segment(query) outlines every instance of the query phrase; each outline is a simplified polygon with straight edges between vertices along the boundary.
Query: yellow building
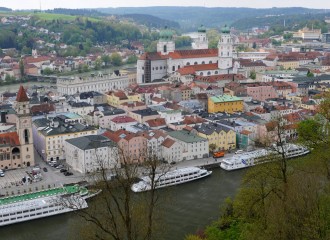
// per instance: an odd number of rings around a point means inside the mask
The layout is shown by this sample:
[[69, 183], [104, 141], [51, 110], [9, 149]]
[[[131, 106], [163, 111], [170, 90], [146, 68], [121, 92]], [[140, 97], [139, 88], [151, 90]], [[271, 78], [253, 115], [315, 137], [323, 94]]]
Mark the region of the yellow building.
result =
[[106, 92], [107, 98], [107, 102], [108, 104], [113, 106], [118, 107], [123, 103], [128, 102], [140, 102], [141, 100], [141, 95], [139, 94], [132, 94], [134, 93], [126, 94], [125, 92], [121, 91], [111, 91], [107, 93]]
[[209, 143], [209, 147], [211, 145], [215, 145], [216, 147], [215, 151], [222, 150], [236, 149], [236, 135], [235, 131], [226, 127], [216, 124], [204, 124], [204, 123], [200, 125], [195, 127], [196, 134], [201, 137], [208, 139]]
[[244, 107], [243, 106], [243, 100], [235, 96], [225, 95], [220, 95], [222, 96], [217, 96], [209, 97], [208, 100], [208, 111], [209, 113], [226, 112], [231, 113], [240, 111], [242, 112]]
[[291, 70], [298, 68], [300, 65], [298, 60], [280, 60], [276, 63], [280, 66], [284, 68], [283, 69], [287, 70], [289, 69], [293, 69]]

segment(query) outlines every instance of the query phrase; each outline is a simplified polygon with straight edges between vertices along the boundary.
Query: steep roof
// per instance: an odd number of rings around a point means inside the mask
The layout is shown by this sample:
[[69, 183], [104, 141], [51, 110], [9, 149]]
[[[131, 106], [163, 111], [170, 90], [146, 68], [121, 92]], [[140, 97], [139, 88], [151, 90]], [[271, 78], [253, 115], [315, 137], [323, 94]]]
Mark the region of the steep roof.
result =
[[175, 141], [169, 138], [168, 138], [166, 139], [165, 139], [161, 145], [167, 148], [170, 148], [174, 143], [175, 145]]
[[17, 132], [9, 132], [7, 133], [1, 133], [0, 136], [0, 146], [10, 145], [11, 146], [16, 146], [20, 145], [19, 137], [18, 136]]
[[29, 100], [29, 98], [28, 98], [25, 90], [23, 86], [21, 85], [17, 94], [16, 101], [19, 102], [28, 102]]

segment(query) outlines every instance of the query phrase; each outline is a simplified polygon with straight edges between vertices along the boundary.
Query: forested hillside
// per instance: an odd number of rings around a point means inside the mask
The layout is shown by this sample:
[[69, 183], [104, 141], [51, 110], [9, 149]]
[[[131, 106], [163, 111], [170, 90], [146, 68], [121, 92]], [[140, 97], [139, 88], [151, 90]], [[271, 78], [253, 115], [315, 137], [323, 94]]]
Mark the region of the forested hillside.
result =
[[231, 24], [240, 19], [246, 18], [261, 17], [268, 15], [282, 15], [305, 14], [309, 14], [324, 13], [324, 10], [300, 8], [276, 8], [264, 9], [242, 8], [215, 8], [193, 7], [141, 7], [139, 8], [109, 8], [97, 9], [102, 12], [112, 14], [147, 14], [166, 19], [178, 22], [183, 30], [189, 31], [190, 30], [196, 30], [196, 28], [202, 24], [208, 27], [218, 27], [224, 24]]

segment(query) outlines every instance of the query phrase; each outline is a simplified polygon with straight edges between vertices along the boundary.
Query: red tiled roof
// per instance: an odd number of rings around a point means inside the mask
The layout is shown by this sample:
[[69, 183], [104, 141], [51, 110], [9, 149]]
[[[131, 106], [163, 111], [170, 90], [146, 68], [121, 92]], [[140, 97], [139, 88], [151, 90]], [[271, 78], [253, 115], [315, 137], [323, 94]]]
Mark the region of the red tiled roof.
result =
[[246, 130], [242, 130], [240, 133], [244, 135], [248, 135], [252, 133], [251, 131]]
[[206, 120], [200, 117], [196, 116], [185, 116], [183, 122], [183, 123], [188, 125], [191, 124], [203, 123], [207, 121]]
[[157, 127], [166, 126], [166, 122], [164, 118], [159, 118], [155, 119], [147, 120], [146, 122], [149, 126], [150, 127]]
[[215, 82], [223, 80], [232, 80], [234, 77], [234, 80], [242, 80], [247, 79], [241, 74], [219, 74], [221, 75], [204, 76], [196, 76], [195, 79], [196, 81], [211, 82]]
[[167, 148], [170, 148], [174, 143], [175, 145], [175, 141], [169, 138], [165, 139], [163, 143], [161, 145]]
[[25, 60], [25, 62], [29, 64], [30, 63], [36, 63], [40, 62], [49, 61], [51, 58], [47, 56], [33, 57], [29, 56], [31, 57], [26, 57]]
[[28, 98], [25, 90], [23, 86], [21, 85], [17, 94], [16, 101], [19, 102], [25, 102], [29, 101], [29, 98]]
[[118, 124], [119, 122], [119, 124], [121, 123], [125, 123], [136, 122], [136, 120], [128, 116], [116, 116], [118, 117], [114, 117], [111, 121]]
[[152, 52], [144, 53], [140, 58], [140, 60], [162, 60], [170, 58], [175, 59], [182, 59], [193, 58], [212, 57], [217, 57], [218, 55], [218, 49], [195, 49], [193, 50], [177, 50], [166, 55], [161, 55], [161, 53], [159, 52]]
[[185, 75], [194, 75], [196, 73], [193, 67], [191, 66], [186, 66], [186, 67], [178, 69], [177, 72], [181, 74], [182, 76]]
[[0, 136], [0, 145], [4, 145], [8, 144], [12, 146], [19, 146], [20, 144], [19, 138], [17, 132], [9, 132], [7, 133], [1, 133]]
[[195, 49], [193, 50], [179, 50], [172, 52], [168, 54], [172, 59], [178, 59], [193, 58], [212, 57], [217, 57], [218, 55], [218, 49]]
[[32, 115], [34, 113], [39, 113], [37, 112], [43, 113], [47, 113], [56, 111], [55, 110], [55, 106], [52, 104], [45, 103], [45, 104], [36, 105], [31, 107], [31, 111]]

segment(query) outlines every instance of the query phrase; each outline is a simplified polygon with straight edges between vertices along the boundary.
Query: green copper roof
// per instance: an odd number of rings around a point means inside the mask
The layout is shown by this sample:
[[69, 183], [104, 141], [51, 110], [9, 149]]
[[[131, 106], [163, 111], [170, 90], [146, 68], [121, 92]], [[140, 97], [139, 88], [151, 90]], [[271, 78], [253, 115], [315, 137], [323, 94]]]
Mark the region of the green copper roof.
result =
[[161, 30], [160, 33], [160, 39], [163, 40], [172, 40], [173, 36], [173, 34], [174, 34], [172, 30], [171, 30], [166, 27], [164, 28], [166, 29]]
[[228, 26], [226, 24], [221, 30], [222, 34], [223, 33], [229, 34], [230, 32], [230, 30]]
[[198, 28], [198, 32], [206, 33], [204, 32], [206, 32], [206, 27], [203, 25], [202, 25]]
[[203, 142], [208, 140], [190, 132], [183, 130], [179, 130], [181, 131], [176, 131], [168, 132], [168, 136], [169, 135], [174, 138], [187, 143], [199, 142]]
[[215, 102], [213, 103], [229, 102], [238, 101], [242, 101], [242, 99], [238, 97], [229, 95], [223, 95], [219, 96], [216, 96], [210, 97], [211, 101]]
[[66, 194], [70, 194], [77, 193], [80, 191], [86, 191], [82, 188], [77, 185], [72, 185], [74, 186], [68, 186], [46, 190], [44, 190], [37, 192], [30, 193], [19, 195], [2, 198], [0, 200], [0, 206], [3, 205], [26, 201], [29, 200], [46, 197], [59, 195]]

